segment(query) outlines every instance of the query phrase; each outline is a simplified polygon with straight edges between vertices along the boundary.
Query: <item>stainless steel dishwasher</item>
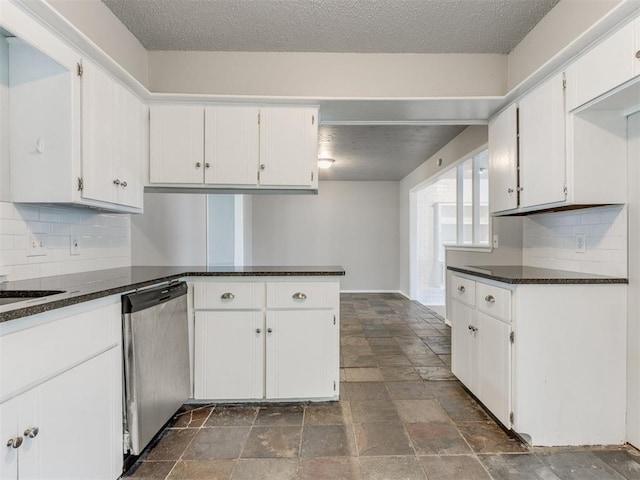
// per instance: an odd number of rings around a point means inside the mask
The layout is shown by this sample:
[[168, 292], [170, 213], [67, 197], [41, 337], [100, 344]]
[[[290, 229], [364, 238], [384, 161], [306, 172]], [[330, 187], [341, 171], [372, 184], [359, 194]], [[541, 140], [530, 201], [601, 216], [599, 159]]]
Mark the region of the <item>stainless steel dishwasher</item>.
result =
[[191, 396], [186, 283], [179, 282], [122, 296], [124, 367], [125, 427], [125, 447], [133, 455], [139, 455], [148, 443], [186, 400]]

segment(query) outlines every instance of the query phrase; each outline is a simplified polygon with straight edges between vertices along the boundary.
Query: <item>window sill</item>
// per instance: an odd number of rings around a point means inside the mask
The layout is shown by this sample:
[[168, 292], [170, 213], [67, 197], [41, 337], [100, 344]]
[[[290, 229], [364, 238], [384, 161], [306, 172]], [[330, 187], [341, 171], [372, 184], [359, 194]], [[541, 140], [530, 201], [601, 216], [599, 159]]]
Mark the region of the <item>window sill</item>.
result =
[[444, 245], [445, 250], [456, 251], [467, 251], [481, 253], [491, 253], [493, 250], [492, 246], [476, 245], [477, 246], [471, 245]]

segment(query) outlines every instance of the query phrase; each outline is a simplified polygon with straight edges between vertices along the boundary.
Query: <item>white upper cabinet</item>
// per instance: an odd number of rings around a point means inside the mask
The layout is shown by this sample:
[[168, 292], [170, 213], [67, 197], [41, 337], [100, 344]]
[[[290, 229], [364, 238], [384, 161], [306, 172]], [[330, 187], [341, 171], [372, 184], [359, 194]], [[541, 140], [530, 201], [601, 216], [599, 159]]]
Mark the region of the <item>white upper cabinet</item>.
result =
[[517, 124], [517, 105], [513, 104], [490, 121], [488, 129], [489, 154], [490, 198], [489, 202], [491, 213], [514, 209], [518, 207], [518, 165]]
[[318, 133], [316, 108], [287, 107], [258, 108], [237, 105], [231, 106], [210, 106], [153, 105], [150, 114], [150, 187], [185, 187], [275, 189], [317, 189], [317, 149]]
[[259, 159], [259, 142], [260, 138], [259, 117], [259, 109], [254, 107], [231, 106], [233, 107], [205, 107], [205, 162], [204, 181], [206, 184], [258, 186], [257, 169]]
[[271, 186], [311, 186], [317, 173], [317, 139], [317, 109], [266, 108], [261, 110], [260, 129], [260, 184]]
[[522, 99], [519, 104], [520, 206], [524, 208], [560, 202], [566, 199], [565, 109], [564, 102], [564, 80], [562, 72], [548, 80]]
[[567, 106], [570, 111], [592, 100], [639, 75], [640, 75], [640, 16], [611, 35], [569, 66], [567, 72], [568, 88]]
[[204, 111], [202, 107], [196, 106], [164, 105], [155, 105], [150, 107], [150, 183], [179, 184], [203, 184], [204, 154]]

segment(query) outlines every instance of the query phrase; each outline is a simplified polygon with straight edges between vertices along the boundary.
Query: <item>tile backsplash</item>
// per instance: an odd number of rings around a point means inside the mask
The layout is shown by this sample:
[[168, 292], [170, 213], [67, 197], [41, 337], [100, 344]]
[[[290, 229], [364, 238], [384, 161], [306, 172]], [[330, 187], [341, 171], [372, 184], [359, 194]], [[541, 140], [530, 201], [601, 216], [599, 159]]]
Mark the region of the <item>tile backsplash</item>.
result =
[[[0, 274], [7, 280], [14, 280], [128, 266], [131, 265], [130, 230], [130, 215], [103, 213], [92, 209], [57, 206], [39, 206], [0, 202]], [[32, 234], [46, 234], [46, 256], [28, 256], [28, 242]], [[79, 245], [78, 255], [71, 255], [71, 237], [77, 237]]]
[[[525, 218], [523, 225], [523, 264], [529, 266], [576, 271], [586, 273], [627, 277], [627, 206], [608, 206], [587, 209], [532, 215]], [[576, 252], [576, 238], [577, 234], [585, 234], [586, 251], [582, 253]]]

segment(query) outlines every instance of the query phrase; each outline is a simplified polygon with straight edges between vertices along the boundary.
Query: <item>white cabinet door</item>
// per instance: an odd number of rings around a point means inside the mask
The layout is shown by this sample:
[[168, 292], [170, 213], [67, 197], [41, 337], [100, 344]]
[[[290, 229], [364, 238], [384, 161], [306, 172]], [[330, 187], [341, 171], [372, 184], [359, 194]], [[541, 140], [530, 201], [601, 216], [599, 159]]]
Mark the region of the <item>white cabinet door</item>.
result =
[[196, 106], [162, 105], [150, 106], [150, 183], [179, 184], [202, 184], [204, 179], [204, 108]]
[[338, 377], [338, 350], [339, 346], [338, 327], [334, 322], [333, 310], [291, 310], [289, 311], [268, 311], [266, 323], [267, 327], [266, 352], [266, 398], [273, 399], [329, 398], [336, 396]]
[[481, 364], [479, 383], [481, 387], [479, 397], [486, 407], [506, 426], [510, 428], [510, 409], [511, 349], [510, 335], [511, 329], [509, 324], [477, 311], [478, 321], [478, 335]]
[[478, 395], [478, 390], [477, 385], [479, 378], [477, 370], [479, 368], [477, 358], [478, 349], [476, 339], [476, 335], [470, 327], [475, 328], [475, 309], [458, 301], [451, 301], [452, 325], [452, 371], [457, 378], [475, 394]]
[[116, 180], [115, 171], [116, 156], [119, 148], [119, 127], [116, 115], [118, 106], [117, 97], [117, 85], [107, 74], [97, 67], [86, 61], [83, 63], [82, 88], [82, 176], [84, 184], [82, 192], [82, 196], [87, 199], [112, 203], [116, 203], [118, 190], [114, 182]]
[[568, 110], [572, 110], [603, 94], [640, 74], [640, 58], [636, 55], [640, 50], [640, 17], [636, 19], [617, 31], [568, 67], [567, 78], [569, 87], [568, 98]]
[[230, 106], [232, 107], [206, 107], [205, 112], [205, 175], [204, 180], [206, 184], [231, 185], [257, 185], [257, 174], [259, 166], [259, 146], [260, 136], [258, 120], [259, 109], [254, 107]]
[[490, 179], [489, 184], [490, 194], [489, 203], [491, 213], [514, 209], [518, 207], [518, 156], [517, 106], [513, 104], [490, 121], [488, 129], [489, 173]]
[[200, 399], [232, 400], [264, 398], [264, 324], [262, 311], [238, 311], [204, 312], [200, 311], [195, 313], [195, 349], [194, 374], [195, 398]]
[[[115, 348], [86, 362], [43, 384], [34, 391], [38, 407], [32, 418], [23, 420], [24, 428], [39, 427], [37, 437], [24, 440], [33, 444], [33, 451], [25, 455], [20, 452], [20, 479], [32, 479], [60, 478], [81, 480], [90, 479], [114, 479], [121, 473], [122, 457], [122, 402], [119, 363], [120, 350]], [[23, 470], [28, 467], [28, 473]]]
[[519, 110], [520, 197], [520, 206], [523, 208], [565, 201], [566, 197], [565, 190], [566, 180], [565, 115], [563, 74], [558, 74], [537, 88], [520, 101]]
[[260, 110], [260, 185], [269, 186], [310, 186], [317, 175], [318, 132], [317, 121], [317, 109], [291, 108], [265, 108]]
[[123, 86], [117, 84], [116, 88], [117, 122], [118, 133], [116, 137], [118, 140], [116, 145], [117, 153], [115, 161], [115, 176], [119, 183], [116, 187], [117, 192], [117, 203], [123, 205], [141, 209], [143, 205], [143, 166], [145, 149], [144, 120], [144, 107], [141, 101], [131, 92]]
[[0, 463], [0, 478], [8, 480], [13, 480], [18, 478], [18, 453], [22, 446], [21, 444], [16, 448], [6, 446], [10, 440], [16, 446], [20, 442], [24, 443], [23, 433], [20, 429], [21, 427], [19, 419], [22, 398], [27, 396], [25, 394], [8, 401], [4, 403], [0, 404], [0, 440], [2, 448]]

